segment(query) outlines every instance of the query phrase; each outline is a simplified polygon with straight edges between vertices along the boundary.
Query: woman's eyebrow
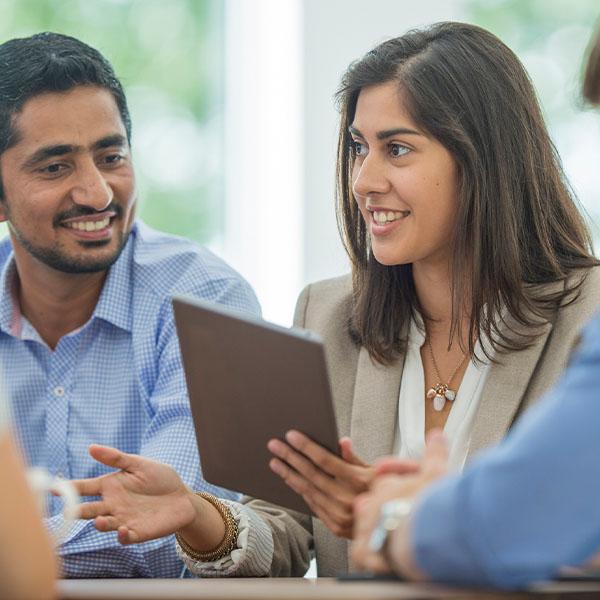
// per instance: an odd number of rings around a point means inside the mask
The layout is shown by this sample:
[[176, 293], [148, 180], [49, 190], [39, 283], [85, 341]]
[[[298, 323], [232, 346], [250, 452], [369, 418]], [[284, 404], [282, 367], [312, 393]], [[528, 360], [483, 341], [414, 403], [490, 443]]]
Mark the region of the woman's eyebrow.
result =
[[[402, 127], [396, 128], [380, 131], [376, 134], [377, 139], [382, 140], [386, 139], [395, 135], [423, 135], [422, 133], [416, 130], [408, 128]], [[364, 138], [364, 135], [355, 127], [351, 125], [349, 128], [349, 132], [355, 136]]]

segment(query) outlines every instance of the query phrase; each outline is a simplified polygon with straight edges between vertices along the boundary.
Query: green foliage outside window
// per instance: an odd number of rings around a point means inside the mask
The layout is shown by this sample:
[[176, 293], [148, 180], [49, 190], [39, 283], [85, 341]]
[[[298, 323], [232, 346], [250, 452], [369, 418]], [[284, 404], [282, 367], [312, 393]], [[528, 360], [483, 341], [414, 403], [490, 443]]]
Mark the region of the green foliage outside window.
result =
[[[223, 230], [223, 134], [223, 0], [0, 0], [0, 41], [47, 30], [73, 35], [99, 49], [112, 63], [127, 92], [133, 119], [133, 149], [140, 190], [140, 215], [152, 226], [206, 243]], [[600, 240], [600, 206], [596, 191], [597, 162], [600, 154], [600, 130], [595, 113], [582, 113], [579, 97], [582, 56], [598, 17], [598, 0], [464, 0], [465, 19], [493, 31], [517, 53], [530, 73], [538, 91], [551, 132], [579, 196], [596, 225], [596, 234]]]
[[583, 104], [581, 97], [581, 86], [586, 46], [598, 24], [600, 4], [595, 0], [466, 0], [468, 20], [490, 30], [501, 38], [522, 60], [536, 87], [550, 132], [560, 154], [566, 172], [589, 216], [594, 230], [597, 250], [600, 245], [600, 204], [597, 191], [598, 166], [600, 158], [600, 115]]
[[74, 36], [98, 49], [110, 60], [126, 90], [133, 121], [133, 154], [138, 179], [140, 203], [138, 212], [147, 223], [157, 228], [204, 242], [209, 240], [221, 230], [222, 164], [222, 76], [223, 49], [222, 2], [214, 0], [0, 0], [0, 42], [44, 31], [53, 31]]

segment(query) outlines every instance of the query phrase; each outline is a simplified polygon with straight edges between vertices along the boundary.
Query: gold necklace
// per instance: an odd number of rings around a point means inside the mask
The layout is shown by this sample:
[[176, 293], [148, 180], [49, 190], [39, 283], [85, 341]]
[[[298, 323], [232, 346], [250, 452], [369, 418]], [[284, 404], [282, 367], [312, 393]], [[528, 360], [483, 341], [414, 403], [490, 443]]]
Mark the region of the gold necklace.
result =
[[434, 368], [438, 381], [438, 383], [427, 391], [426, 397], [433, 400], [433, 409], [439, 412], [442, 411], [445, 405], [446, 401], [454, 401], [457, 392], [450, 387], [453, 379], [463, 364], [467, 357], [466, 353], [463, 354], [459, 362], [453, 371], [447, 383], [442, 383], [442, 379], [433, 351], [429, 336], [427, 339], [427, 343]]

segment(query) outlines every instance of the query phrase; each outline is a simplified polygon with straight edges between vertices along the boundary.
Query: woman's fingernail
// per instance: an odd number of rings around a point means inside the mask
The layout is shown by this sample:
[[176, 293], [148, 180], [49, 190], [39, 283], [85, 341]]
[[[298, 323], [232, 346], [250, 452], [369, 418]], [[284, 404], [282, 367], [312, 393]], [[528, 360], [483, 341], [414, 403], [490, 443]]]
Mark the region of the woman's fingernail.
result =
[[291, 444], [295, 446], [295, 445], [299, 444], [301, 440], [301, 436], [298, 432], [294, 430], [289, 430], [285, 435], [285, 439]]
[[274, 459], [273, 459], [269, 461], [269, 466], [272, 471], [279, 475], [283, 475], [283, 471], [284, 471], [283, 467], [279, 461]]

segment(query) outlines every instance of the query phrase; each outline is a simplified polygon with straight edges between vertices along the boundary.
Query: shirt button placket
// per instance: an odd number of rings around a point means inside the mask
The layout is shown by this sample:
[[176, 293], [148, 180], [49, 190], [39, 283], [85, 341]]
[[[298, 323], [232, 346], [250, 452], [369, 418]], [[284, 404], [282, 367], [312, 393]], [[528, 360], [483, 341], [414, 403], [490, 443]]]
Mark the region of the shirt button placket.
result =
[[[63, 338], [52, 354], [48, 380], [47, 408], [46, 417], [46, 435], [48, 452], [47, 457], [47, 466], [51, 472], [66, 478], [70, 477], [68, 433], [69, 427], [69, 394], [71, 374], [71, 370], [74, 366], [74, 358], [65, 346]], [[59, 498], [52, 497], [52, 515], [61, 510], [62, 502]]]

